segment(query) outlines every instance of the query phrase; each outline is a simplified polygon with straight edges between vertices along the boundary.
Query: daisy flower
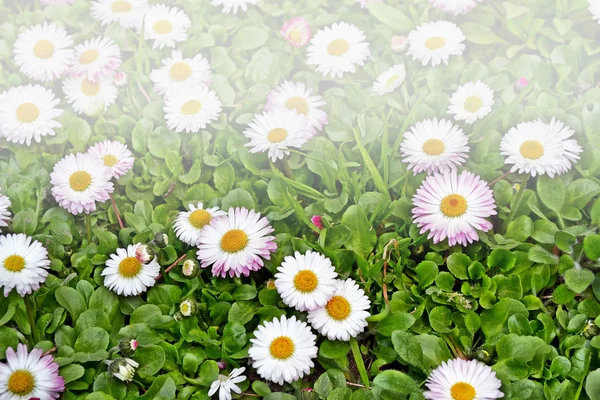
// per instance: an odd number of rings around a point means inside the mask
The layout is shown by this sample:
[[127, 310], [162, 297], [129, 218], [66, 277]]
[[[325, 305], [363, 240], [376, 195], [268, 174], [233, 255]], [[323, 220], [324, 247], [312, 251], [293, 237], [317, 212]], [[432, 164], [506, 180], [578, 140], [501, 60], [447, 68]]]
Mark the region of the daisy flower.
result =
[[205, 58], [198, 54], [192, 58], [183, 58], [181, 51], [177, 50], [173, 50], [171, 56], [162, 60], [162, 67], [155, 69], [150, 73], [150, 78], [154, 84], [154, 90], [160, 94], [164, 94], [168, 91], [180, 91], [192, 87], [199, 87], [208, 86], [211, 82], [211, 74], [209, 62]]
[[579, 155], [583, 150], [576, 140], [569, 138], [574, 134], [574, 130], [565, 125], [561, 122], [552, 118], [551, 123], [545, 123], [540, 120], [519, 123], [516, 127], [511, 128], [508, 133], [503, 136], [500, 145], [501, 154], [506, 156], [505, 164], [512, 165], [511, 172], [527, 173], [533, 176], [546, 174], [552, 177], [568, 171], [579, 159]]
[[432, 371], [426, 382], [427, 389], [424, 393], [425, 398], [431, 400], [445, 400], [449, 399], [472, 400], [491, 400], [501, 398], [505, 395], [500, 390], [502, 382], [496, 377], [495, 372], [488, 366], [476, 360], [464, 360], [458, 358], [442, 362], [439, 367]]
[[113, 360], [107, 360], [103, 361], [108, 365], [108, 371], [111, 377], [115, 377], [124, 382], [131, 382], [135, 376], [136, 368], [140, 366], [137, 362], [129, 358], [120, 358]]
[[289, 43], [295, 47], [302, 47], [307, 44], [311, 37], [311, 29], [309, 24], [307, 20], [303, 17], [295, 17], [285, 22], [280, 31], [280, 33]]
[[48, 274], [47, 270], [50, 264], [47, 251], [40, 242], [36, 241], [24, 234], [9, 234], [5, 236], [0, 236], [0, 287], [4, 288], [5, 298], [14, 287], [22, 297], [39, 289], [40, 284], [44, 283]]
[[[11, 214], [9, 210], [7, 209], [11, 206], [11, 202], [8, 196], [2, 195], [0, 192], [0, 228], [5, 227], [9, 225], [7, 222], [10, 218]], [[2, 230], [0, 229], [0, 233]]]
[[215, 381], [211, 384], [208, 396], [212, 396], [219, 390], [219, 400], [232, 400], [231, 392], [239, 394], [243, 391], [236, 384], [247, 380], [246, 376], [240, 375], [245, 371], [245, 367], [234, 369], [228, 376], [220, 374]]
[[269, 93], [267, 103], [264, 108], [268, 111], [280, 108], [286, 108], [295, 110], [306, 118], [311, 127], [311, 130], [313, 135], [322, 130], [324, 125], [328, 123], [327, 113], [319, 108], [326, 104], [322, 99], [322, 97], [317, 95], [311, 96], [313, 90], [306, 88], [305, 83], [286, 81], [276, 87]]
[[314, 366], [312, 359], [317, 356], [316, 336], [312, 332], [309, 326], [304, 322], [297, 320], [295, 315], [288, 319], [283, 315], [281, 318], [275, 318], [271, 321], [266, 321], [253, 332], [254, 338], [250, 339], [251, 345], [248, 351], [248, 356], [252, 361], [252, 365], [261, 377], [281, 385], [285, 382], [290, 383], [295, 381], [310, 373], [310, 369]]
[[84, 76], [65, 79], [63, 83], [63, 91], [66, 95], [66, 99], [72, 106], [75, 111], [80, 114], [85, 114], [90, 116], [94, 116], [108, 108], [111, 104], [115, 103], [118, 94], [118, 90], [114, 84], [112, 77], [106, 77], [92, 82]]
[[51, 355], [43, 356], [43, 350], [38, 348], [33, 349], [29, 354], [26, 345], [19, 343], [16, 351], [11, 347], [6, 348], [6, 363], [0, 363], [0, 398], [8, 400], [23, 400], [36, 398], [46, 400], [59, 398], [60, 395], [65, 389], [63, 377], [59, 375], [59, 367]]
[[221, 103], [214, 91], [206, 87], [189, 87], [180, 91], [174, 92], [169, 91], [165, 97], [165, 105], [163, 109], [165, 113], [165, 119], [168, 128], [177, 132], [197, 132], [201, 129], [205, 129], [207, 125], [218, 118], [221, 111]]
[[491, 188], [478, 176], [464, 170], [459, 176], [456, 170], [430, 176], [425, 179], [413, 198], [414, 207], [412, 211], [414, 221], [420, 229], [420, 233], [429, 232], [428, 239], [433, 238], [433, 243], [439, 243], [448, 237], [448, 244], [452, 246], [458, 243], [464, 246], [479, 239], [476, 229], [487, 232], [494, 226], [486, 218], [496, 214], [496, 206]]
[[284, 303], [290, 307], [294, 307], [299, 311], [313, 310], [319, 307], [323, 307], [331, 298], [336, 290], [337, 274], [330, 260], [321, 254], [312, 251], [308, 251], [303, 255], [296, 251], [294, 256], [286, 256], [275, 276], [275, 285]]
[[197, 257], [201, 262], [201, 267], [205, 268], [212, 265], [212, 272], [214, 276], [248, 276], [250, 272], [261, 269], [264, 264], [263, 258], [270, 259], [270, 253], [275, 251], [277, 247], [274, 236], [268, 235], [274, 231], [266, 217], [262, 217], [258, 212], [244, 208], [229, 208], [228, 217], [212, 218], [210, 225], [204, 227], [199, 235]]
[[82, 44], [75, 46], [75, 54], [74, 61], [70, 68], [69, 72], [71, 76], [76, 77], [84, 76], [92, 82], [105, 77], [112, 77], [121, 65], [121, 53], [119, 48], [111, 38], [101, 36], [91, 40], [87, 40]]
[[126, 174], [133, 166], [135, 160], [131, 152], [125, 144], [115, 141], [105, 140], [105, 141], [96, 143], [96, 144], [88, 149], [88, 153], [92, 155], [103, 162], [105, 166], [110, 168], [111, 172], [113, 178], [118, 178]]
[[600, 22], [600, 1], [596, 0], [588, 0], [589, 8], [589, 10], [592, 14], [594, 20], [598, 20], [599, 24]]
[[[145, 30], [144, 35], [146, 39], [153, 40], [153, 49], [161, 49], [165, 47], [175, 47], [177, 42], [181, 42], [187, 40], [187, 31], [191, 26], [191, 21], [184, 11], [180, 10], [176, 7], [169, 7], [163, 3], [156, 5], [152, 5], [147, 11], [144, 18], [144, 22]], [[141, 25], [138, 29], [141, 34]]]
[[469, 151], [468, 138], [460, 128], [454, 125], [448, 120], [427, 119], [415, 124], [409, 131], [404, 133], [403, 140], [400, 146], [400, 150], [404, 162], [409, 164], [407, 168], [415, 173], [426, 172], [430, 174], [437, 172], [443, 172], [454, 169], [464, 163]]
[[376, 94], [381, 95], [393, 92], [393, 91], [401, 86], [405, 79], [406, 73], [404, 64], [397, 64], [387, 70], [379, 75], [377, 79], [374, 83], [372, 89]]
[[335, 291], [333, 295], [323, 307], [308, 312], [308, 321], [314, 329], [331, 340], [339, 340], [348, 341], [351, 337], [355, 337], [365, 329], [368, 324], [366, 320], [370, 315], [369, 309], [371, 304], [369, 299], [355, 281], [351, 279], [337, 280], [335, 284]]
[[406, 55], [412, 55], [413, 59], [418, 59], [424, 66], [430, 63], [434, 67], [443, 62], [447, 66], [450, 55], [461, 55], [466, 46], [462, 43], [465, 39], [463, 32], [456, 24], [448, 21], [436, 21], [423, 24], [419, 26], [408, 34], [409, 48]]
[[429, 0], [429, 3], [434, 7], [444, 12], [456, 15], [466, 14], [476, 7], [478, 3], [483, 0]]
[[191, 246], [197, 245], [200, 238], [200, 232], [207, 226], [209, 226], [213, 218], [222, 217], [228, 214], [216, 207], [205, 209], [203, 207], [203, 203], [199, 202], [195, 207], [192, 203], [188, 204], [189, 211], [180, 212], [177, 217], [174, 223], [174, 231], [179, 240]]
[[212, 0], [211, 4], [215, 6], [219, 6], [223, 5], [222, 13], [228, 14], [233, 11], [233, 15], [237, 13], [238, 9], [241, 9], [245, 13], [248, 9], [249, 4], [255, 5], [258, 0]]
[[113, 74], [113, 81], [114, 85], [118, 87], [122, 87], [126, 85], [127, 83], [127, 76], [125, 72], [120, 71]]
[[61, 123], [55, 120], [63, 113], [63, 110], [55, 107], [60, 103], [60, 99], [55, 97], [54, 93], [40, 85], [31, 85], [14, 87], [0, 95], [0, 137], [4, 137], [10, 142], [30, 145], [33, 140], [39, 143], [42, 137], [47, 135], [54, 136], [56, 128], [62, 127]]
[[156, 279], [160, 273], [160, 266], [154, 257], [150, 262], [141, 262], [136, 256], [136, 250], [142, 244], [138, 243], [137, 244], [128, 246], [127, 249], [121, 248], [117, 249], [116, 254], [111, 254], [110, 259], [106, 261], [106, 266], [100, 275], [105, 276], [104, 285], [105, 286], [119, 295], [128, 296], [135, 296], [144, 292], [150, 287], [154, 286]]
[[480, 80], [479, 80], [475, 82], [469, 82], [459, 87], [453, 94], [449, 102], [448, 113], [454, 115], [454, 119], [458, 121], [463, 120], [468, 124], [474, 123], [477, 119], [481, 119], [491, 112], [494, 101], [494, 93], [492, 89]]
[[311, 45], [307, 48], [308, 54], [307, 65], [316, 65], [316, 71], [321, 73], [324, 77], [328, 75], [332, 78], [337, 77], [342, 77], [346, 72], [355, 73], [357, 64], [362, 66], [370, 54], [369, 47], [369, 43], [365, 41], [365, 36], [363, 32], [355, 26], [344, 22], [335, 23], [330, 27], [326, 27], [318, 31], [311, 41]]
[[110, 168], [106, 167], [103, 161], [89, 154], [76, 153], [67, 155], [56, 164], [50, 176], [52, 186], [52, 193], [59, 205], [75, 215], [84, 212], [87, 214], [96, 210], [96, 202], [103, 202], [109, 199], [109, 194], [113, 192], [114, 188], [111, 181], [112, 175]]
[[36, 25], [19, 34], [14, 46], [15, 62], [20, 68], [20, 72], [24, 74], [30, 79], [43, 82], [50, 81], [60, 77], [68, 68], [73, 58], [72, 39], [63, 28], [57, 25], [45, 23], [42, 25]]
[[300, 148], [306, 141], [312, 137], [312, 132], [305, 117], [297, 113], [295, 109], [280, 108], [270, 111], [266, 111], [261, 115], [256, 115], [243, 134], [251, 141], [245, 145], [251, 147], [250, 152], [255, 153], [268, 151], [269, 158], [274, 162], [278, 159], [282, 159], [286, 155], [290, 154], [289, 148]]
[[141, 26], [144, 15], [148, 7], [148, 0], [98, 0], [92, 2], [91, 9], [92, 17], [97, 20], [101, 21], [101, 25], [103, 26], [113, 22], [118, 22], [123, 28], [140, 28]]
[[408, 45], [408, 39], [406, 36], [402, 35], [394, 35], [391, 39], [390, 44], [391, 50], [397, 53], [405, 51]]

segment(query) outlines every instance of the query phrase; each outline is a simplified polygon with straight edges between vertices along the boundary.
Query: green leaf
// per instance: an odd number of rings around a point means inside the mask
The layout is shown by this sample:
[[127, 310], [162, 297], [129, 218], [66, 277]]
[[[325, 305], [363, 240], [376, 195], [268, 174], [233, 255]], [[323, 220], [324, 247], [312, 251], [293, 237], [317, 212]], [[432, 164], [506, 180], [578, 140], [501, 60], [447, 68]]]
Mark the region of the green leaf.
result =
[[451, 311], [448, 307], [442, 306], [437, 306], [432, 309], [429, 313], [429, 320], [430, 324], [435, 331], [441, 333], [448, 333], [453, 330], [452, 326], [453, 324], [451, 316]]
[[586, 393], [591, 400], [600, 400], [600, 369], [596, 369], [588, 374], [585, 383], [585, 389]]
[[584, 250], [586, 257], [595, 262], [600, 262], [600, 234], [592, 234], [588, 235], [584, 238], [583, 244], [584, 246]]
[[564, 277], [566, 286], [574, 292], [579, 293], [583, 292], [594, 280], [594, 273], [581, 267], [576, 263], [575, 267], [570, 269], [565, 272]]
[[269, 38], [268, 32], [258, 27], [250, 26], [245, 26], [237, 32], [232, 41], [232, 46], [236, 49], [245, 50], [249, 50], [257, 48], [263, 46]]
[[484, 310], [481, 314], [481, 328], [487, 339], [492, 340], [496, 338], [506, 331], [506, 325], [509, 317], [515, 314], [521, 314], [525, 317], [529, 317], [529, 313], [523, 304], [517, 300], [509, 298], [504, 298], [488, 310]]
[[78, 336], [73, 349], [77, 352], [88, 353], [94, 353], [100, 351], [106, 350], [109, 343], [109, 334], [104, 329], [97, 327], [92, 327], [86, 329]]
[[59, 373], [64, 379], [65, 384], [70, 382], [75, 381], [80, 378], [84, 375], [85, 369], [81, 365], [75, 364], [70, 364], [70, 365], [63, 367], [59, 369]]
[[430, 261], [422, 261], [415, 269], [419, 278], [419, 287], [424, 288], [430, 286], [434, 281], [439, 271], [438, 267], [434, 262]]
[[418, 342], [414, 339], [413, 335], [407, 332], [398, 330], [392, 333], [391, 339], [395, 350], [403, 361], [422, 370], [425, 370], [423, 351]]
[[561, 250], [566, 253], [570, 253], [573, 251], [573, 247], [577, 242], [576, 236], [572, 234], [565, 231], [557, 231], [554, 236], [556, 246]]
[[368, 2], [368, 9], [378, 20], [401, 33], [408, 33], [415, 25], [412, 20], [403, 13], [399, 8], [388, 5], [384, 3], [374, 2]]
[[138, 373], [150, 376], [156, 375], [160, 371], [164, 364], [166, 359], [165, 352], [160, 346], [153, 345], [145, 348], [138, 348], [135, 352], [132, 358], [140, 364], [139, 368], [137, 370]]
[[352, 234], [351, 239], [346, 243], [345, 247], [366, 259], [370, 254], [377, 240], [377, 236], [374, 229], [367, 219], [366, 215], [362, 207], [355, 205], [351, 205], [343, 215], [341, 222], [351, 230]]
[[522, 242], [526, 241], [531, 235], [534, 231], [534, 224], [530, 217], [526, 215], [523, 215], [518, 217], [509, 223], [506, 232], [503, 236], [507, 239], [512, 239], [517, 241]]
[[245, 190], [241, 188], [236, 188], [229, 192], [223, 199], [221, 208], [226, 211], [230, 208], [240, 207], [244, 207], [250, 210], [255, 208], [255, 203], [253, 198], [251, 194]]
[[578, 179], [573, 181], [568, 185], [566, 193], [566, 201], [569, 205], [578, 209], [583, 209], [592, 198], [600, 193], [600, 185], [591, 179], [584, 178], [582, 179]]
[[67, 310], [70, 314], [75, 323], [80, 314], [84, 312], [87, 308], [85, 301], [82, 295], [76, 290], [70, 287], [63, 287], [58, 288], [55, 293], [55, 297], [58, 303]]
[[466, 255], [462, 253], [453, 253], [448, 257], [446, 262], [448, 268], [453, 275], [457, 278], [464, 280], [468, 280], [468, 267], [471, 263], [470, 258]]
[[514, 268], [517, 259], [515, 254], [508, 250], [504, 249], [495, 249], [488, 255], [487, 262], [489, 269], [499, 268], [502, 272], [507, 272]]
[[136, 398], [144, 400], [158, 399], [167, 400], [167, 399], [171, 400], [175, 399], [176, 391], [177, 388], [173, 379], [166, 375], [161, 375], [156, 378], [148, 390], [145, 394]]
[[373, 386], [380, 388], [387, 392], [393, 396], [397, 396], [415, 393], [420, 393], [421, 391], [417, 383], [409, 376], [399, 371], [393, 370], [386, 370], [377, 375], [373, 381]]
[[566, 189], [562, 179], [555, 179], [551, 178], [547, 175], [542, 175], [538, 177], [537, 184], [538, 195], [543, 204], [551, 210], [560, 213], [560, 212], [566, 201]]

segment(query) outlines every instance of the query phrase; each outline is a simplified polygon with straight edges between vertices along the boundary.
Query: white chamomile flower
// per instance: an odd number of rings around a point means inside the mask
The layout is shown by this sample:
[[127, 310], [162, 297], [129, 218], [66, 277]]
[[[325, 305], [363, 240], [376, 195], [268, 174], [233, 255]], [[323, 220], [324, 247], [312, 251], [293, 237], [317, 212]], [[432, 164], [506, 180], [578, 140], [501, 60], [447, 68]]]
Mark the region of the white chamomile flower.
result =
[[188, 204], [189, 211], [180, 212], [177, 217], [174, 223], [174, 231], [179, 240], [191, 246], [197, 245], [200, 237], [200, 233], [206, 226], [210, 225], [211, 220], [218, 217], [227, 216], [226, 212], [221, 210], [217, 207], [204, 209], [201, 201], [195, 207], [194, 204]]
[[569, 138], [574, 134], [574, 130], [565, 125], [561, 122], [553, 118], [549, 124], [540, 120], [523, 122], [512, 128], [503, 137], [500, 144], [500, 150], [502, 155], [506, 156], [505, 164], [512, 165], [511, 172], [527, 173], [533, 176], [547, 174], [551, 177], [567, 172], [579, 159], [579, 155], [583, 150], [576, 140]]
[[138, 243], [137, 244], [128, 246], [127, 249], [121, 248], [117, 249], [116, 254], [111, 254], [110, 259], [106, 261], [106, 266], [100, 275], [105, 276], [104, 285], [105, 286], [119, 295], [130, 296], [135, 296], [141, 294], [154, 285], [160, 272], [160, 266], [154, 257], [150, 262], [141, 262], [136, 256], [136, 250], [142, 244]]
[[268, 151], [268, 156], [273, 162], [290, 154], [289, 148], [300, 148], [306, 141], [312, 137], [312, 131], [305, 117], [297, 113], [295, 109], [279, 108], [270, 111], [266, 111], [261, 115], [256, 115], [243, 134], [251, 141], [245, 145], [251, 147], [250, 152], [255, 153]]
[[51, 81], [62, 76], [69, 66], [73, 58], [72, 39], [62, 27], [54, 24], [45, 23], [42, 25], [36, 25], [19, 34], [14, 46], [15, 62], [20, 68], [20, 72], [26, 75], [30, 79], [43, 82], [47, 81]]
[[75, 111], [80, 114], [85, 114], [91, 116], [95, 116], [104, 111], [112, 104], [116, 101], [118, 90], [114, 84], [112, 77], [106, 77], [93, 82], [89, 80], [84, 76], [65, 79], [63, 83], [63, 90], [67, 100], [72, 106]]
[[365, 41], [365, 36], [363, 32], [355, 26], [344, 22], [335, 23], [330, 27], [326, 27], [318, 31], [312, 39], [307, 49], [308, 53], [307, 64], [312, 65], [316, 65], [316, 71], [321, 73], [324, 77], [328, 75], [332, 78], [337, 77], [341, 77], [346, 73], [355, 73], [357, 64], [362, 66], [370, 54], [369, 47], [369, 43]]
[[4, 137], [10, 142], [30, 145], [33, 140], [39, 143], [42, 137], [47, 135], [51, 136], [55, 135], [55, 129], [63, 126], [55, 119], [62, 114], [63, 110], [55, 107], [60, 103], [60, 99], [55, 97], [54, 93], [40, 85], [30, 85], [11, 88], [0, 96], [0, 137]]
[[196, 314], [197, 310], [197, 306], [195, 301], [189, 299], [187, 300], [182, 301], [179, 307], [179, 311], [184, 317], [188, 317], [193, 315]]
[[596, 0], [588, 0], [589, 7], [589, 11], [592, 13], [593, 19], [598, 21], [600, 24], [600, 1]]
[[137, 362], [129, 358], [119, 358], [114, 360], [105, 360], [105, 363], [108, 364], [108, 371], [110, 375], [117, 378], [122, 381], [126, 382], [130, 382], [133, 380], [136, 370], [139, 365]]
[[[0, 192], [0, 228], [5, 227], [9, 225], [8, 224], [7, 222], [10, 218], [11, 214], [9, 210], [7, 209], [11, 206], [11, 202], [8, 196], [2, 195]], [[0, 233], [2, 230], [0, 229]]]
[[197, 87], [208, 86], [211, 82], [211, 74], [209, 62], [202, 55], [198, 54], [191, 58], [183, 58], [181, 51], [177, 50], [173, 50], [171, 56], [162, 60], [162, 67], [152, 70], [150, 77], [154, 85], [154, 89], [157, 93], [162, 94], [173, 91], [174, 92], [184, 90], [190, 87]]
[[354, 280], [350, 279], [338, 280], [336, 283], [336, 290], [332, 298], [327, 302], [325, 306], [308, 312], [308, 321], [314, 329], [331, 340], [340, 340], [347, 341], [356, 336], [366, 328], [368, 324], [366, 320], [370, 315], [370, 301], [363, 291]]
[[240, 375], [245, 371], [245, 367], [234, 369], [228, 376], [220, 374], [215, 381], [211, 384], [208, 394], [210, 396], [214, 395], [219, 390], [219, 400], [231, 400], [232, 398], [231, 394], [232, 390], [235, 393], [239, 394], [243, 391], [236, 384], [247, 380], [246, 376]]
[[454, 23], [447, 21], [436, 21], [422, 24], [409, 33], [408, 37], [409, 47], [406, 55], [412, 55], [413, 59], [418, 59], [424, 66], [430, 63], [434, 67], [443, 63], [447, 66], [450, 55], [461, 55], [466, 46], [463, 43], [465, 37], [461, 29]]
[[88, 153], [103, 161], [104, 165], [110, 168], [112, 176], [115, 178], [119, 178], [128, 172], [133, 166], [135, 160], [131, 152], [125, 144], [115, 141], [105, 140], [105, 141], [96, 143], [96, 144], [88, 149]]
[[330, 260], [321, 254], [311, 251], [307, 251], [304, 255], [297, 252], [292, 256], [287, 256], [282, 263], [275, 275], [275, 285], [284, 303], [289, 306], [294, 307], [299, 311], [313, 310], [326, 305], [336, 291], [337, 274]]
[[429, 3], [434, 7], [444, 12], [456, 15], [466, 14], [476, 7], [479, 2], [484, 0], [429, 0]]
[[454, 119], [458, 121], [463, 120], [468, 124], [474, 123], [477, 119], [481, 119], [491, 112], [492, 107], [494, 103], [494, 93], [492, 89], [481, 81], [480, 80], [473, 82], [469, 82], [459, 87], [453, 94], [449, 102], [448, 113], [454, 115]]
[[442, 362], [442, 364], [432, 371], [426, 382], [426, 386], [428, 390], [424, 392], [425, 398], [429, 400], [492, 400], [504, 397], [504, 394], [500, 390], [502, 382], [497, 378], [495, 372], [488, 366], [476, 360], [464, 360], [458, 358]]
[[108, 77], [112, 77], [121, 65], [121, 53], [119, 48], [111, 38], [101, 36], [91, 40], [87, 40], [82, 44], [75, 46], [75, 55], [73, 63], [70, 68], [69, 72], [71, 76], [76, 77], [84, 76], [90, 81], [95, 81], [102, 78]]
[[221, 103], [214, 91], [206, 87], [191, 87], [175, 92], [168, 92], [165, 98], [165, 105], [163, 109], [165, 113], [165, 119], [168, 128], [177, 132], [197, 132], [201, 129], [205, 129], [207, 125], [218, 118], [221, 111]]
[[144, 20], [145, 31], [144, 35], [147, 40], [153, 40], [153, 49], [161, 49], [165, 47], [175, 47], [177, 43], [187, 40], [187, 31], [191, 26], [191, 21], [184, 11], [174, 7], [170, 7], [164, 4], [159, 4], [150, 6], [145, 15]]
[[222, 13], [229, 14], [231, 11], [233, 14], [237, 14], [239, 8], [245, 13], [248, 9], [248, 5], [255, 5], [258, 0], [212, 0], [211, 4], [215, 6], [223, 6]]
[[374, 83], [372, 89], [376, 94], [381, 95], [393, 92], [393, 91], [401, 86], [404, 81], [406, 77], [406, 73], [404, 64], [397, 64], [387, 70], [379, 75], [377, 79]]
[[264, 109], [268, 111], [283, 108], [293, 109], [306, 118], [311, 127], [311, 130], [313, 135], [322, 130], [324, 125], [328, 124], [328, 117], [326, 112], [319, 108], [326, 104], [319, 95], [311, 95], [312, 90], [305, 87], [305, 83], [286, 81], [276, 87], [269, 93], [267, 103]]
[[404, 162], [409, 164], [407, 168], [415, 173], [425, 172], [429, 174], [451, 170], [463, 164], [468, 157], [469, 150], [467, 137], [461, 128], [452, 124], [449, 120], [427, 119], [417, 123], [408, 131], [404, 133], [403, 140], [400, 146], [400, 151]]
[[47, 251], [41, 243], [24, 234], [9, 234], [5, 236], [0, 236], [0, 287], [4, 287], [4, 296], [6, 297], [13, 288], [22, 296], [28, 295], [40, 288], [40, 284], [44, 283], [48, 274], [48, 268], [50, 264]]
[[254, 331], [254, 338], [250, 339], [252, 344], [248, 351], [249, 357], [252, 361], [252, 365], [261, 377], [281, 385], [285, 382], [290, 383], [295, 381], [310, 373], [310, 369], [314, 366], [313, 360], [317, 355], [316, 337], [308, 325], [304, 322], [297, 320], [294, 315], [289, 319], [284, 316], [280, 318], [275, 318], [271, 321], [266, 321]]
[[93, 18], [100, 21], [103, 26], [113, 22], [118, 22], [123, 28], [138, 28], [141, 26], [143, 17], [148, 7], [148, 0], [97, 0], [92, 2], [91, 11]]

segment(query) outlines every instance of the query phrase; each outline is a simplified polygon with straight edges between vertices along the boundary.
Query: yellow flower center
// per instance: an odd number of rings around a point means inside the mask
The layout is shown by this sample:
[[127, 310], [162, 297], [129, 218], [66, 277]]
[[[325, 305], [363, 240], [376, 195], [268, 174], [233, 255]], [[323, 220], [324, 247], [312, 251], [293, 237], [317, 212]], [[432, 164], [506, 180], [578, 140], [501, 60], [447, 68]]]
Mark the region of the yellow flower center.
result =
[[302, 40], [303, 36], [301, 31], [297, 29], [293, 29], [295, 30], [290, 31], [288, 36], [291, 41], [295, 43], [299, 43]]
[[125, 1], [119, 0], [112, 3], [111, 8], [113, 12], [128, 12], [132, 9], [132, 5], [129, 2]]
[[482, 101], [480, 97], [478, 96], [470, 96], [465, 100], [464, 105], [464, 109], [469, 112], [473, 113], [478, 111], [481, 107], [482, 105]]
[[270, 142], [275, 143], [279, 143], [286, 139], [286, 138], [288, 134], [287, 130], [283, 128], [274, 128], [267, 134], [267, 138]]
[[332, 56], [340, 56], [344, 54], [348, 51], [349, 47], [349, 45], [347, 41], [343, 39], [339, 38], [341, 39], [336, 39], [329, 43], [327, 50], [328, 54]]
[[34, 377], [29, 371], [25, 370], [17, 370], [9, 376], [7, 387], [9, 391], [18, 396], [24, 396], [28, 394], [33, 390], [34, 386]]
[[340, 321], [345, 320], [349, 316], [351, 312], [351, 308], [350, 304], [344, 297], [340, 296], [335, 296], [326, 304], [326, 309], [330, 317], [331, 317], [335, 320]]
[[34, 104], [30, 102], [26, 102], [19, 105], [16, 111], [16, 116], [19, 121], [25, 123], [30, 123], [34, 121], [38, 118], [40, 111], [38, 107]]
[[177, 81], [184, 81], [192, 75], [192, 69], [187, 63], [183, 62], [177, 62], [171, 66], [170, 71], [169, 69], [169, 74], [172, 80]]
[[127, 257], [122, 260], [119, 264], [119, 274], [124, 277], [128, 278], [132, 278], [138, 275], [142, 268], [141, 262], [135, 257]]
[[184, 103], [181, 107], [181, 113], [185, 115], [194, 115], [199, 112], [202, 108], [202, 104], [200, 101], [196, 100], [191, 100]]
[[292, 109], [296, 110], [299, 114], [303, 114], [304, 115], [308, 114], [309, 106], [307, 102], [303, 97], [299, 96], [293, 96], [295, 97], [290, 97], [286, 102], [285, 104], [288, 109], [292, 110]]
[[77, 192], [81, 192], [86, 190], [91, 184], [92, 180], [92, 176], [88, 172], [84, 171], [76, 171], [69, 177], [69, 182], [71, 189]]
[[535, 140], [528, 140], [522, 143], [519, 150], [522, 156], [528, 159], [535, 160], [541, 158], [544, 154], [544, 147], [539, 141]]
[[187, 314], [190, 310], [190, 308], [189, 303], [185, 303], [185, 302], [180, 305], [180, 311], [185, 314], [186, 312]]
[[287, 359], [293, 355], [295, 348], [293, 341], [289, 337], [285, 336], [279, 336], [272, 341], [270, 347], [270, 352], [273, 357], [280, 360], [284, 360]]
[[221, 249], [228, 253], [235, 253], [244, 249], [245, 249], [248, 243], [248, 238], [247, 234], [243, 231], [239, 229], [232, 229], [224, 234], [221, 240]]
[[90, 64], [98, 59], [99, 55], [98, 51], [94, 49], [89, 49], [81, 54], [79, 61], [82, 64]]
[[473, 386], [467, 383], [463, 382], [458, 382], [452, 386], [451, 391], [451, 395], [454, 400], [473, 400], [476, 396], [476, 392]]
[[22, 256], [18, 255], [14, 255], [8, 256], [4, 261], [4, 267], [8, 270], [12, 272], [18, 272], [22, 270], [25, 266], [25, 260]]
[[425, 42], [425, 47], [431, 50], [436, 50], [444, 47], [446, 43], [446, 41], [443, 37], [439, 36], [435, 36], [428, 38]]
[[81, 84], [81, 90], [83, 94], [89, 97], [97, 96], [100, 91], [100, 82], [92, 82], [84, 78]]
[[439, 139], [434, 138], [426, 140], [423, 144], [422, 149], [427, 155], [434, 156], [436, 156], [442, 154], [445, 150], [445, 145], [443, 141]]
[[189, 221], [192, 226], [197, 229], [202, 229], [205, 225], [209, 224], [212, 218], [210, 213], [205, 210], [198, 209], [192, 212], [189, 216]]
[[448, 217], [458, 217], [462, 215], [466, 212], [467, 208], [467, 202], [465, 198], [461, 195], [457, 194], [452, 194], [445, 197], [441, 202], [440, 209], [443, 214]]
[[105, 165], [109, 167], [111, 167], [115, 165], [118, 161], [117, 157], [111, 154], [107, 155], [103, 158], [103, 160]]
[[305, 293], [312, 292], [317, 287], [318, 283], [318, 279], [315, 273], [309, 270], [303, 270], [296, 274], [294, 281], [294, 285], [297, 290]]
[[49, 41], [44, 39], [37, 41], [35, 45], [34, 46], [34, 52], [35, 56], [42, 59], [46, 59], [50, 58], [53, 54], [54, 52], [54, 48], [53, 44]]
[[394, 86], [399, 79], [400, 79], [398, 75], [394, 75], [387, 79], [385, 86], [390, 87]]
[[156, 21], [153, 25], [153, 30], [158, 34], [167, 34], [171, 32], [173, 28], [172, 24], [169, 21], [165, 20], [158, 20], [160, 21]]

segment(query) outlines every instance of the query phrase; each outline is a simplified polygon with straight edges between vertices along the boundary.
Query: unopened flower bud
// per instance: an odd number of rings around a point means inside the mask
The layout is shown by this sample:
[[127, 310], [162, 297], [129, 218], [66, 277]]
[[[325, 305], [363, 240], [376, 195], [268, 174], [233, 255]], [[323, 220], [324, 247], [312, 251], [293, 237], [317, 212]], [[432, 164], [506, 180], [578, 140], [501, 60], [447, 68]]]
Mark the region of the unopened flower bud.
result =
[[311, 388], [304, 388], [300, 391], [299, 398], [301, 400], [315, 400], [319, 399], [319, 397], [315, 391]]
[[151, 261], [154, 257], [155, 253], [151, 246], [145, 245], [141, 245], [136, 249], [135, 256], [139, 262], [143, 263], [147, 263]]
[[218, 366], [220, 370], [224, 370], [223, 369], [227, 368], [227, 363], [223, 360], [219, 360], [217, 363]]
[[168, 236], [164, 233], [159, 232], [159, 233], [156, 234], [154, 238], [154, 243], [155, 243], [157, 247], [162, 248], [166, 247], [168, 245], [169, 241]]
[[272, 290], [276, 290], [276, 285], [274, 280], [273, 279], [269, 279], [266, 283], [266, 285], [267, 289]]
[[119, 346], [119, 350], [120, 354], [126, 357], [130, 357], [134, 353], [138, 346], [138, 342], [137, 341], [133, 339], [129, 340], [124, 339], [120, 341]]
[[120, 358], [112, 361], [107, 360], [106, 363], [109, 365], [108, 370], [111, 376], [117, 377], [119, 379], [125, 382], [131, 382], [135, 374], [136, 369], [139, 365], [137, 362], [129, 358]]
[[174, 320], [177, 321], [181, 321], [184, 317], [180, 311], [177, 311], [173, 316]]
[[391, 39], [391, 47], [392, 51], [397, 52], [401, 52], [405, 51], [408, 45], [408, 40], [406, 36], [402, 35], [394, 35]]
[[127, 84], [127, 76], [125, 72], [119, 71], [120, 72], [116, 72], [113, 76], [113, 82], [117, 87], [121, 87]]
[[199, 266], [197, 261], [192, 259], [188, 259], [183, 263], [182, 268], [182, 273], [185, 277], [189, 278], [193, 278], [197, 276], [199, 271]]
[[520, 77], [515, 84], [517, 88], [521, 89], [527, 87], [529, 83], [529, 81], [527, 78], [523, 77]]
[[184, 317], [188, 317], [194, 315], [197, 311], [196, 301], [189, 299], [188, 300], [184, 300], [180, 305], [179, 307], [179, 311]]
[[324, 227], [322, 219], [323, 218], [319, 215], [315, 215], [311, 217], [311, 222], [320, 229], [323, 229]]
[[584, 328], [583, 332], [582, 333], [585, 338], [589, 340], [596, 336], [600, 333], [600, 330], [593, 320], [588, 320], [588, 322]]

